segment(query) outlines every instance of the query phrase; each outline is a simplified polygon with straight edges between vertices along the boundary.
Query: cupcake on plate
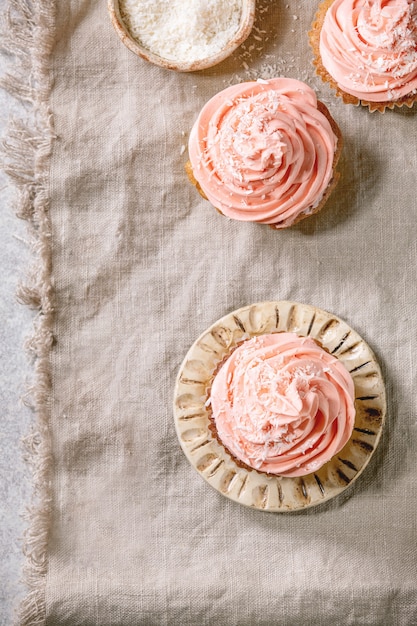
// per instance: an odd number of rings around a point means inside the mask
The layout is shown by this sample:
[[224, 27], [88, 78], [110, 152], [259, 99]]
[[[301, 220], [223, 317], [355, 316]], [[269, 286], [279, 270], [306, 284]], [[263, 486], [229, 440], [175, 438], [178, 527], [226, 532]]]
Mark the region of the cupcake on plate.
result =
[[384, 112], [386, 108], [400, 107], [404, 105], [411, 107], [416, 100], [417, 92], [417, 4], [410, 0], [324, 0], [320, 5], [310, 33], [310, 41], [315, 57], [314, 63], [318, 75], [332, 86], [345, 103], [367, 105], [371, 111], [377, 110]]
[[345, 321], [311, 305], [286, 301], [271, 301], [252, 304], [230, 312], [210, 326], [198, 337], [188, 351], [179, 369], [174, 392], [174, 419], [179, 442], [189, 462], [208, 483], [223, 495], [241, 504], [259, 509], [278, 512], [291, 511], [319, 504], [338, 495], [354, 482], [367, 466], [380, 440], [386, 412], [385, 390], [380, 368], [370, 347]]
[[324, 350], [314, 339], [286, 332], [263, 335], [247, 340], [237, 347], [221, 366], [214, 378], [209, 397], [215, 431], [220, 441], [234, 458], [252, 468], [265, 473], [292, 477], [303, 476], [318, 470], [343, 448], [351, 436], [355, 419], [355, 399], [353, 379], [342, 362]]
[[189, 161], [186, 165], [186, 170], [191, 181], [205, 198], [223, 215], [236, 220], [266, 224], [278, 229], [286, 228], [321, 209], [337, 182], [339, 175], [335, 170], [342, 148], [341, 132], [324, 104], [318, 101], [315, 92], [306, 84], [295, 79], [278, 78], [247, 82], [226, 88], [208, 101], [201, 111], [191, 131], [189, 141]]

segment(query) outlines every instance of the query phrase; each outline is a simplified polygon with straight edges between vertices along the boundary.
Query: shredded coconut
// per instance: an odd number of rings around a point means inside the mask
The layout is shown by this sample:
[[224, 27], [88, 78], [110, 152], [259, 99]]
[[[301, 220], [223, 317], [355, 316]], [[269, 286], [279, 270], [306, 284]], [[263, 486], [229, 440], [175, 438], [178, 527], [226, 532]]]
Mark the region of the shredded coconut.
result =
[[166, 59], [180, 62], [197, 61], [216, 54], [222, 50], [233, 37], [238, 30], [240, 23], [242, 11], [242, 0], [120, 0], [120, 12], [123, 20], [130, 33], [138, 42], [149, 50]]

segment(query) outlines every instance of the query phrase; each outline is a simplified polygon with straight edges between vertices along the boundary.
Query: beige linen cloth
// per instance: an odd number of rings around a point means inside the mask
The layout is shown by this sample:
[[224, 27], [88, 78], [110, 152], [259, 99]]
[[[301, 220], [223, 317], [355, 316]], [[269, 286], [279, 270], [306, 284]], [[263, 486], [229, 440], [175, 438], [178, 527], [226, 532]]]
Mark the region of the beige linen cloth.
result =
[[[174, 625], [195, 626], [404, 625], [417, 624], [416, 553], [417, 473], [416, 187], [417, 181], [416, 108], [378, 113], [342, 104], [314, 75], [307, 35], [317, 2], [258, 2], [256, 27], [246, 44], [222, 65], [199, 73], [181, 74], [155, 67], [127, 51], [112, 28], [104, 0], [41, 0], [33, 4], [18, 0], [29, 8], [34, 48], [35, 96], [51, 151], [38, 152], [40, 205], [41, 277], [41, 323], [46, 334], [51, 323], [54, 341], [42, 343], [36, 400], [39, 420], [37, 486], [42, 499], [28, 537], [30, 593], [22, 609], [22, 623], [81, 626]], [[270, 514], [241, 507], [210, 488], [189, 465], [177, 442], [172, 413], [173, 386], [179, 365], [194, 339], [219, 317], [240, 306], [269, 299], [286, 299], [317, 305], [345, 319], [372, 347], [381, 363], [388, 393], [388, 414], [382, 442], [364, 474], [340, 499], [298, 514]], [[314, 87], [341, 127], [345, 141], [340, 184], [323, 212], [283, 232], [224, 219], [188, 184], [184, 169], [188, 133], [201, 107], [214, 93], [235, 82], [278, 75], [300, 78]]]

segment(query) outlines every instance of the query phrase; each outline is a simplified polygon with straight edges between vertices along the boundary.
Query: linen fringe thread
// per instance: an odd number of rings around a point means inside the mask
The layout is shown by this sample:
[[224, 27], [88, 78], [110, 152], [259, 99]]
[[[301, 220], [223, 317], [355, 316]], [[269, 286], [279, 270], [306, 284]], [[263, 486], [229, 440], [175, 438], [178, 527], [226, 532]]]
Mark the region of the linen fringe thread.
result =
[[49, 163], [54, 133], [49, 101], [51, 82], [49, 61], [54, 41], [55, 0], [8, 0], [8, 6], [2, 21], [1, 45], [3, 52], [12, 57], [12, 71], [0, 79], [0, 85], [25, 105], [30, 104], [29, 120], [11, 120], [6, 137], [1, 142], [1, 165], [18, 190], [17, 216], [27, 220], [30, 242], [34, 260], [24, 284], [19, 285], [17, 296], [19, 301], [37, 310], [32, 332], [26, 345], [34, 366], [34, 376], [24, 400], [36, 412], [36, 424], [33, 431], [23, 442], [26, 454], [33, 470], [33, 502], [25, 515], [28, 525], [24, 539], [24, 551], [26, 558], [23, 576], [29, 592], [20, 606], [17, 622], [23, 626], [44, 624], [46, 619], [45, 588], [47, 569], [47, 549], [51, 512], [51, 488], [52, 460], [49, 427], [50, 395], [51, 387], [50, 350], [53, 343], [53, 293], [51, 273], [51, 232], [48, 191]]

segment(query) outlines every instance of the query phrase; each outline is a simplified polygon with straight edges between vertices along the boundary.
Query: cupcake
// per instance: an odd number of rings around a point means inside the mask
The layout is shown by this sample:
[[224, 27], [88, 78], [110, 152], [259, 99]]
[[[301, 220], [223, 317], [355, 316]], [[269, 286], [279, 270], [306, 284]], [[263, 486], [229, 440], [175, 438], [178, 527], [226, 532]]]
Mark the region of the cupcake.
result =
[[309, 337], [301, 337], [293, 333], [275, 333], [260, 336], [247, 340], [237, 347], [221, 366], [214, 378], [209, 397], [215, 431], [220, 441], [235, 459], [249, 467], [265, 473], [291, 477], [304, 476], [318, 470], [343, 448], [351, 436], [355, 420], [354, 385], [351, 375], [339, 360], [327, 352], [314, 340]]
[[384, 384], [378, 364], [370, 348], [359, 335], [342, 320], [327, 312], [309, 305], [285, 301], [274, 301], [252, 304], [229, 313], [207, 328], [189, 349], [179, 370], [174, 393], [174, 411], [175, 425], [180, 444], [189, 462], [206, 481], [224, 496], [247, 506], [277, 512], [291, 511], [319, 504], [338, 495], [354, 482], [367, 465], [380, 439], [386, 408]]
[[310, 41], [315, 57], [314, 62], [318, 75], [332, 86], [345, 103], [367, 105], [371, 111], [378, 110], [382, 112], [387, 108], [406, 106], [411, 107], [416, 99], [417, 91], [417, 4], [409, 0], [324, 0], [319, 8], [310, 33]]
[[186, 170], [191, 181], [205, 198], [223, 215], [236, 220], [266, 224], [278, 229], [286, 228], [321, 209], [337, 182], [339, 175], [335, 170], [342, 147], [341, 132], [324, 104], [318, 101], [315, 92], [306, 84], [295, 79], [278, 78], [248, 82], [226, 88], [209, 100], [200, 113], [191, 131], [189, 141], [189, 159]]

